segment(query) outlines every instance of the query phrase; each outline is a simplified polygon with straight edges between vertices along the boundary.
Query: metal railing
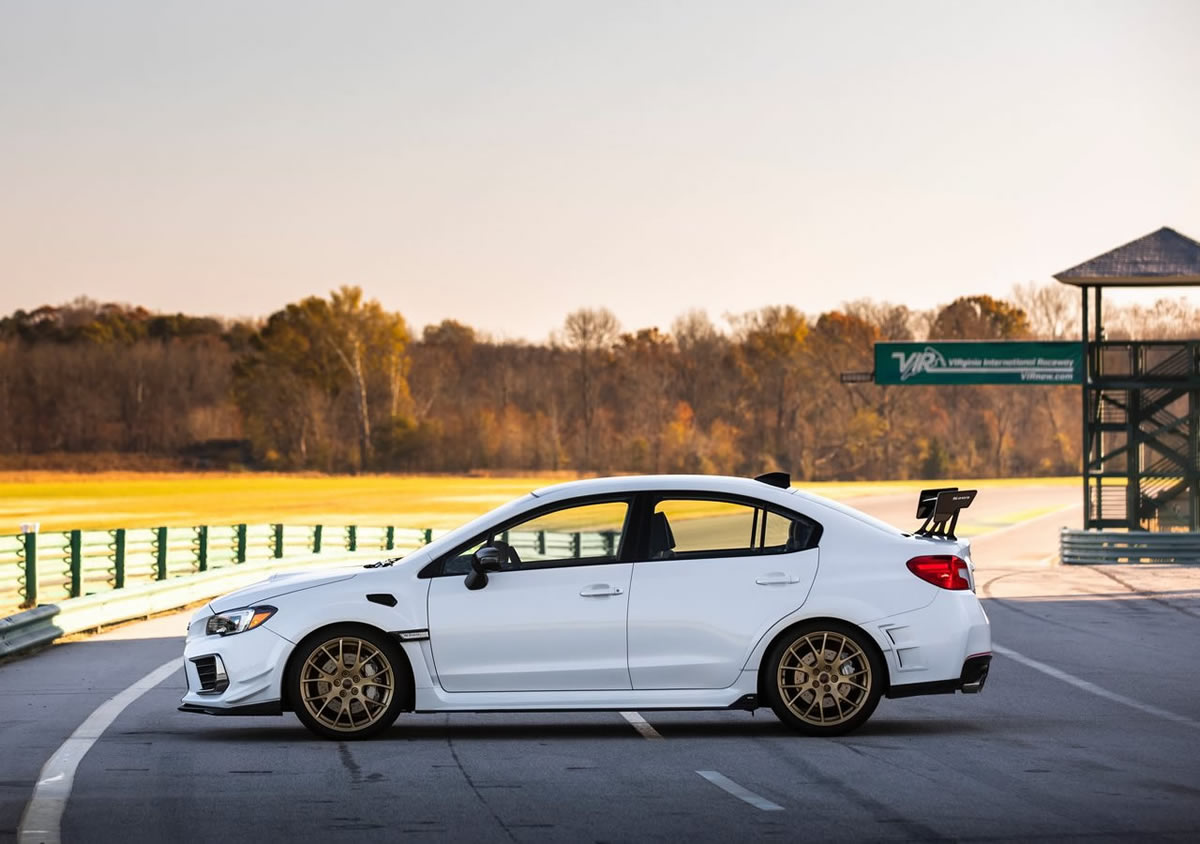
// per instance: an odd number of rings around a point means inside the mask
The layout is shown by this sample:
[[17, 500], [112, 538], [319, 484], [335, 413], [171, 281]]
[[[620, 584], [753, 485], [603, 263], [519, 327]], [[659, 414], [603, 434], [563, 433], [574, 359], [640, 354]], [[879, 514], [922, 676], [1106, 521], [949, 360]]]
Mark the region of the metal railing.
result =
[[1063, 564], [1087, 565], [1148, 563], [1153, 564], [1200, 564], [1200, 532], [1109, 532], [1063, 529], [1060, 533], [1060, 559]]
[[[446, 531], [385, 526], [335, 525], [238, 524], [32, 533], [0, 536], [0, 613], [187, 576], [228, 571], [246, 562], [273, 561], [317, 562], [321, 555], [344, 558], [347, 553], [408, 553], [430, 543]], [[501, 535], [526, 560], [558, 559], [616, 555], [617, 532], [512, 532]]]
[[391, 527], [268, 524], [262, 525], [237, 524], [31, 533], [0, 536], [0, 611], [61, 601], [181, 576], [215, 572], [249, 562], [264, 561], [311, 560], [315, 555], [373, 551], [407, 553], [429, 543], [443, 531]]

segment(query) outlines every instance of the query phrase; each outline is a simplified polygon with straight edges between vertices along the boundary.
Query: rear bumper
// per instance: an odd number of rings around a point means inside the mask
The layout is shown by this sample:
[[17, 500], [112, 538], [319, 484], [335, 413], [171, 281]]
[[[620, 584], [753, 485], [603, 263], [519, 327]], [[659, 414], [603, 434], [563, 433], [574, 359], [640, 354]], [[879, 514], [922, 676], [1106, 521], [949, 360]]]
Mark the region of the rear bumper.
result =
[[899, 698], [923, 695], [952, 694], [959, 691], [970, 694], [982, 691], [987, 679], [992, 654], [988, 653], [972, 655], [965, 660], [960, 676], [956, 679], [931, 682], [895, 685], [891, 686], [886, 695], [889, 698]]

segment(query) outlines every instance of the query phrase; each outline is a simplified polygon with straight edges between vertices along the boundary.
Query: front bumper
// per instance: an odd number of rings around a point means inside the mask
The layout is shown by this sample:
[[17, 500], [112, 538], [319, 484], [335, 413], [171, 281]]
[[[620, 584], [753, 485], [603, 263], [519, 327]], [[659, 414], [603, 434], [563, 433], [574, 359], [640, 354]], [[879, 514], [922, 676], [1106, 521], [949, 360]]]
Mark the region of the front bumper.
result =
[[[182, 700], [181, 711], [215, 714], [277, 714], [282, 711], [281, 698], [283, 673], [293, 644], [272, 631], [266, 624], [247, 632], [224, 637], [203, 635], [203, 624], [192, 624], [184, 653], [184, 666], [188, 689]], [[209, 674], [203, 686], [199, 668], [210, 663], [207, 658], [215, 656], [225, 679], [215, 691]]]
[[177, 709], [182, 712], [220, 716], [244, 716], [283, 715], [281, 701], [277, 701], [228, 707], [212, 707], [186, 703], [182, 703]]

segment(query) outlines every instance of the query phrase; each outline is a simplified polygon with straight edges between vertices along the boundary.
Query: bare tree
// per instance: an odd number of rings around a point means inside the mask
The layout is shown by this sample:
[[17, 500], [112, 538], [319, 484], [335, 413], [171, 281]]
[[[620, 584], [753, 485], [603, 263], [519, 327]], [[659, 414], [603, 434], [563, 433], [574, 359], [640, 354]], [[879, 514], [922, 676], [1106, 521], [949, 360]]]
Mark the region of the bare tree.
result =
[[610, 349], [616, 340], [620, 326], [614, 314], [605, 308], [591, 309], [583, 308], [570, 313], [565, 319], [564, 328], [567, 344], [576, 354], [581, 419], [583, 428], [583, 470], [592, 470], [593, 435], [596, 409], [596, 369], [599, 358]]
[[1077, 338], [1080, 319], [1081, 298], [1077, 289], [1058, 283], [1040, 285], [1031, 282], [1023, 285], [1019, 284], [1013, 286], [1013, 302], [1027, 314], [1032, 335], [1037, 338], [1049, 340], [1060, 340]]

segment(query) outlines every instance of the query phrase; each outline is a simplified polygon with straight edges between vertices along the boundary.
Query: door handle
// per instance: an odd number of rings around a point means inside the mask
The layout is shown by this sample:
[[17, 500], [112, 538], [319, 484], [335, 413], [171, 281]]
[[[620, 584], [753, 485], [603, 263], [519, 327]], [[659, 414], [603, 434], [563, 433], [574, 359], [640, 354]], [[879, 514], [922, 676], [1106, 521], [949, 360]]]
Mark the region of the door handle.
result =
[[586, 587], [578, 593], [583, 597], [600, 597], [620, 595], [623, 591], [621, 588], [602, 583], [600, 584], [593, 584]]
[[799, 576], [791, 577], [787, 574], [783, 572], [771, 572], [761, 576], [756, 579], [756, 584], [765, 586], [772, 585], [788, 585], [798, 583], [800, 580]]

